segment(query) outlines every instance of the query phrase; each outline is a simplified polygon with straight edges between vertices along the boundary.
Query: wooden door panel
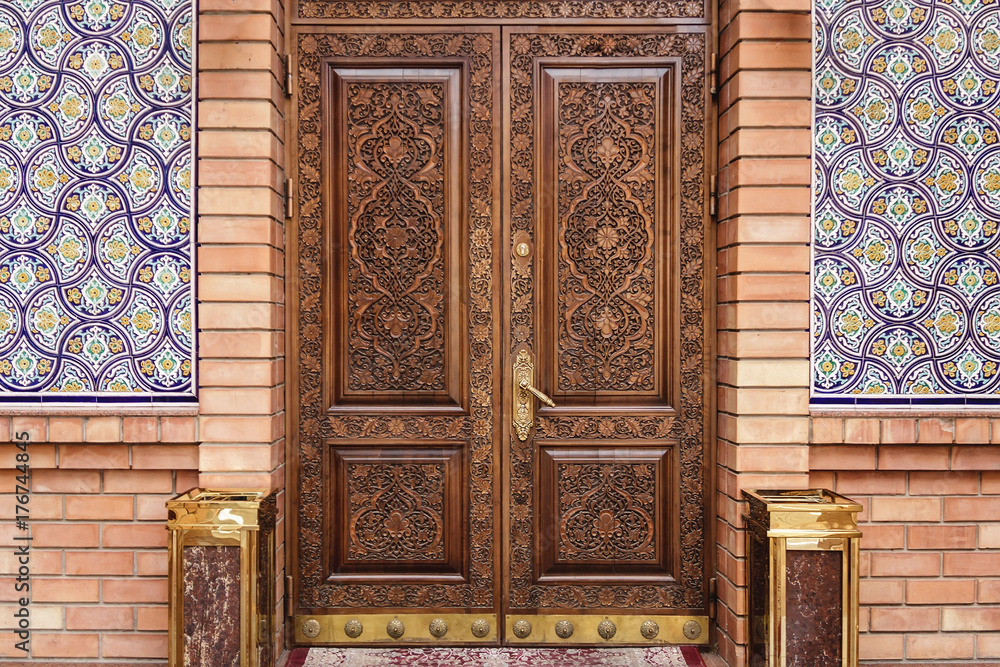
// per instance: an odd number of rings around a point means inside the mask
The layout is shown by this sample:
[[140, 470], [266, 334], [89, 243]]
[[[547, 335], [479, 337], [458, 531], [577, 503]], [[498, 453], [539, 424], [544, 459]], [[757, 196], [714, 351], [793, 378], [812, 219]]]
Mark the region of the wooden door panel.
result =
[[297, 191], [292, 278], [296, 400], [290, 405], [297, 481], [293, 505], [299, 537], [293, 568], [297, 573], [297, 607], [301, 612], [323, 614], [438, 609], [496, 610], [497, 601], [497, 414], [497, 263], [492, 244], [498, 230], [498, 80], [499, 30], [491, 28], [425, 29], [399, 27], [337, 28], [305, 26], [294, 28], [297, 151], [292, 169]]
[[539, 519], [534, 542], [538, 561], [537, 581], [542, 584], [559, 582], [648, 583], [675, 577], [675, 550], [668, 536], [677, 532], [670, 511], [677, 480], [673, 476], [673, 449], [658, 443], [629, 442], [626, 446], [615, 447], [612, 443], [577, 441], [545, 441], [538, 449], [539, 465], [535, 489], [538, 505]]
[[460, 306], [468, 301], [462, 269], [468, 265], [467, 210], [461, 203], [468, 194], [464, 182], [466, 139], [463, 133], [462, 64], [445, 67], [414, 63], [403, 69], [403, 59], [385, 58], [376, 68], [331, 62], [327, 69], [330, 148], [323, 168], [333, 176], [325, 181], [332, 220], [327, 230], [331, 253], [329, 281], [332, 296], [328, 375], [330, 404], [334, 411], [351, 411], [363, 406], [395, 412], [444, 408], [465, 412], [468, 354], [467, 320]]
[[509, 359], [525, 347], [535, 356], [537, 388], [553, 397], [557, 407], [538, 407], [533, 434], [524, 442], [509, 428], [505, 464], [508, 622], [535, 617], [547, 624], [552, 613], [703, 614], [707, 608], [705, 443], [709, 421], [707, 311], [710, 296], [704, 259], [707, 221], [706, 86], [707, 33], [701, 28], [645, 29], [640, 32], [518, 27], [505, 34], [507, 105], [504, 143], [511, 151], [505, 179], [505, 217], [509, 252], [506, 306], [511, 327], [505, 343]]
[[468, 467], [465, 463], [466, 444], [462, 442], [336, 441], [329, 446], [331, 476], [327, 508], [331, 511], [332, 527], [327, 533], [328, 582], [363, 582], [376, 577], [384, 581], [436, 581], [458, 583], [465, 581], [466, 567], [462, 556], [467, 552], [467, 533], [464, 529], [464, 518], [467, 514]]
[[676, 255], [675, 168], [674, 63], [661, 67], [625, 66], [613, 59], [600, 59], [604, 67], [582, 67], [579, 62], [540, 65], [539, 72], [539, 298], [540, 325], [535, 347], [546, 385], [561, 406], [642, 405], [671, 407], [674, 385], [669, 319]]

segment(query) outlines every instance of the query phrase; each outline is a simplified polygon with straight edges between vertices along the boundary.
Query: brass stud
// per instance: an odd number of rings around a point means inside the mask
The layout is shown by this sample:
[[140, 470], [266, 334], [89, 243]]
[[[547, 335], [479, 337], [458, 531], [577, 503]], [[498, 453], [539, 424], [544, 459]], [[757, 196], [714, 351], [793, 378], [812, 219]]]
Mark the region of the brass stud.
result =
[[344, 632], [348, 637], [353, 639], [359, 637], [363, 631], [363, 625], [358, 619], [349, 619], [344, 626]]
[[514, 634], [517, 638], [523, 639], [529, 636], [532, 630], [532, 626], [530, 622], [521, 618], [520, 620], [514, 622], [512, 627]]
[[448, 629], [447, 623], [443, 619], [435, 618], [429, 624], [429, 633], [436, 638], [441, 638], [447, 633]]
[[484, 619], [478, 619], [472, 623], [471, 630], [473, 635], [478, 638], [484, 638], [490, 631], [490, 623]]
[[610, 619], [605, 619], [598, 624], [598, 633], [603, 639], [608, 640], [614, 637], [617, 631], [616, 625]]
[[646, 639], [653, 639], [659, 634], [659, 626], [654, 620], [647, 620], [641, 624], [640, 629], [642, 636]]
[[321, 627], [320, 623], [315, 619], [310, 619], [303, 622], [301, 628], [302, 635], [307, 638], [310, 639], [316, 638], [320, 633]]
[[574, 631], [574, 626], [572, 622], [567, 620], [560, 620], [555, 625], [555, 632], [558, 637], [565, 639], [571, 637]]
[[697, 621], [693, 620], [689, 620], [683, 626], [682, 630], [685, 637], [690, 640], [695, 640], [702, 634], [702, 625]]
[[387, 622], [386, 631], [389, 636], [394, 639], [399, 639], [405, 633], [405, 627], [402, 621], [398, 619], [394, 619]]

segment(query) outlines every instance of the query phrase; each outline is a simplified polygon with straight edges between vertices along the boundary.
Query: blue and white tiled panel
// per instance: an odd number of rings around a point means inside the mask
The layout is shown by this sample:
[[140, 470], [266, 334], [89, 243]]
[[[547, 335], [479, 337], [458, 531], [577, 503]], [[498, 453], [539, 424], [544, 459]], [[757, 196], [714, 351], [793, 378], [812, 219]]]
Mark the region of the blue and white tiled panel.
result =
[[5, 0], [0, 5], [0, 400], [148, 401], [192, 398], [194, 373], [192, 161], [192, 2], [188, 0], [107, 1]]
[[814, 125], [815, 190], [813, 244], [812, 401], [814, 405], [991, 404], [1000, 398], [1000, 158], [1000, 5], [996, 0], [882, 1], [818, 0], [815, 6]]

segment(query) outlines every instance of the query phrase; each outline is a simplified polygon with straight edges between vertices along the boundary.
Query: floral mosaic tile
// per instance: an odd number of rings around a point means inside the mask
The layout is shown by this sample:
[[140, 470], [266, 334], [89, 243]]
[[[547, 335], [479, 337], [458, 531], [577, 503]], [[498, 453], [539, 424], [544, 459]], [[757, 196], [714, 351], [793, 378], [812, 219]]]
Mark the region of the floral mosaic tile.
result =
[[873, 1], [815, 0], [814, 160], [812, 385], [813, 403], [905, 399], [912, 403], [930, 400], [959, 402], [1000, 393], [1000, 233], [1000, 93], [1000, 5], [994, 0], [877, 0]]
[[0, 4], [0, 400], [48, 399], [139, 400], [191, 397], [194, 359], [192, 181], [192, 2], [188, 0], [6, 0]]

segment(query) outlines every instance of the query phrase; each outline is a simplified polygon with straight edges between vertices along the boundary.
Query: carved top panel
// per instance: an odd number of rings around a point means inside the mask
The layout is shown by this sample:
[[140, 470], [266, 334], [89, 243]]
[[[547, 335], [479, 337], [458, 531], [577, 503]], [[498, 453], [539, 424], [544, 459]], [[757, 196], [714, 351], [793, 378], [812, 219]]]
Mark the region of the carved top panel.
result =
[[656, 321], [654, 239], [656, 120], [656, 85], [648, 82], [611, 83], [607, 82], [580, 83], [560, 82], [558, 89], [558, 286], [557, 379], [559, 391], [648, 391], [653, 389]]
[[652, 0], [645, 2], [630, 0], [563, 0], [551, 1], [529, 0], [450, 0], [435, 1], [415, 0], [299, 0], [295, 15], [300, 19], [415, 19], [446, 20], [450, 19], [547, 20], [593, 18], [628, 20], [647, 19], [707, 19], [706, 3], [695, 0]]
[[444, 85], [438, 83], [380, 82], [350, 82], [346, 87], [347, 238], [349, 251], [346, 280], [347, 298], [347, 384], [350, 391], [443, 390], [446, 376], [444, 221], [445, 212]]

